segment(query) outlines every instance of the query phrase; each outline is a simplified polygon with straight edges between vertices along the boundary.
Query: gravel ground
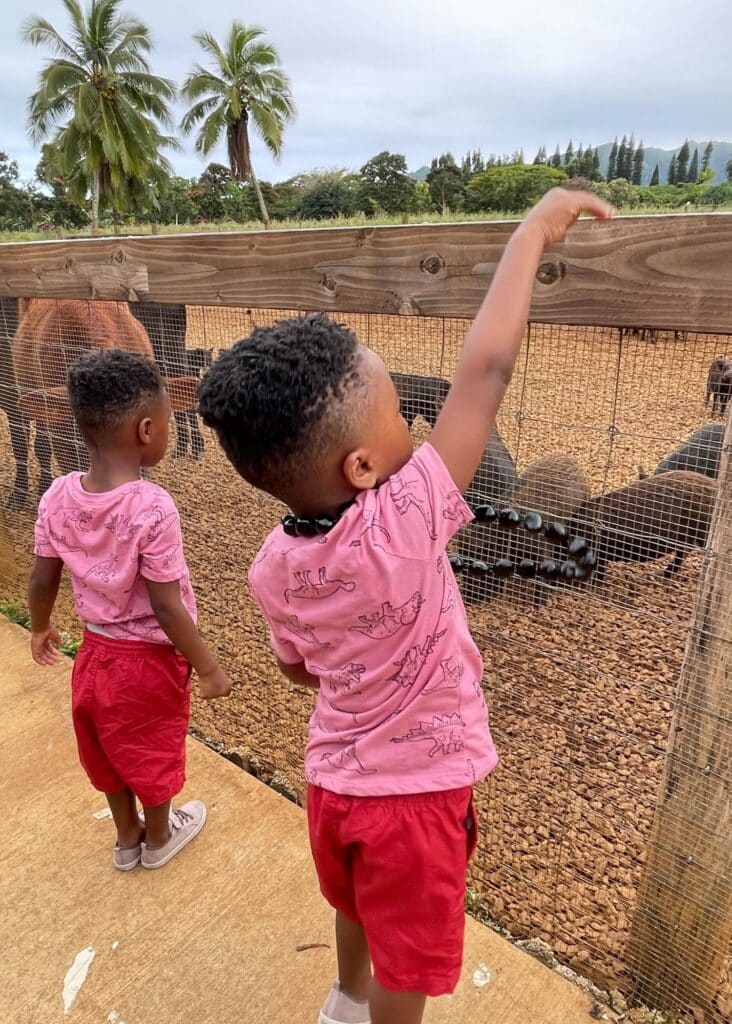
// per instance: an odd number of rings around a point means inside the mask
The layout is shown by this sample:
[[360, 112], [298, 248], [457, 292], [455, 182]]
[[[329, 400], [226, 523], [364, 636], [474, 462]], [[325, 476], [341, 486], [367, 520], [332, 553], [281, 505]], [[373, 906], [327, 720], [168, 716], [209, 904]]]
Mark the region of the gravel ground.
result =
[[[693, 552], [674, 581], [663, 579], [663, 563], [611, 566], [603, 588], [555, 592], [541, 608], [533, 609], [514, 584], [498, 600], [469, 607], [470, 624], [486, 663], [485, 689], [492, 712], [492, 730], [503, 761], [493, 776], [477, 787], [482, 840], [471, 870], [471, 885], [486, 914], [517, 937], [545, 940], [560, 960], [607, 988], [623, 987], [633, 967], [624, 954], [644, 859], [678, 677], [702, 559]], [[711, 336], [659, 334], [656, 343], [598, 328], [532, 326], [498, 424], [519, 469], [552, 452], [570, 453], [585, 469], [593, 495], [637, 480], [639, 464], [648, 470], [709, 417], [703, 406], [707, 366], [730, 342]], [[237, 479], [209, 435], [201, 463], [165, 461], [154, 476], [174, 494], [183, 517], [188, 557], [199, 602], [202, 628], [238, 682], [231, 700], [207, 705], [194, 701], [193, 725], [201, 735], [238, 753], [243, 763], [292, 793], [303, 796], [302, 752], [312, 697], [279, 679], [260, 620], [247, 594], [246, 573], [253, 554], [282, 511], [277, 504]], [[466, 322], [362, 316], [342, 317], [397, 371], [449, 377], [454, 369]], [[187, 344], [220, 348], [282, 312], [190, 308]], [[0, 578], [0, 594], [20, 596], [20, 580], [27, 568], [32, 516], [28, 511], [7, 517], [19, 561], [19, 579]], [[0, 471], [0, 499], [9, 491], [12, 480], [6, 423], [1, 419], [0, 446], [7, 456]], [[72, 635], [78, 630], [66, 595], [62, 597], [59, 620]], [[418, 419], [414, 436], [424, 438], [426, 425]], [[720, 1015], [727, 1008], [728, 993], [719, 997]]]

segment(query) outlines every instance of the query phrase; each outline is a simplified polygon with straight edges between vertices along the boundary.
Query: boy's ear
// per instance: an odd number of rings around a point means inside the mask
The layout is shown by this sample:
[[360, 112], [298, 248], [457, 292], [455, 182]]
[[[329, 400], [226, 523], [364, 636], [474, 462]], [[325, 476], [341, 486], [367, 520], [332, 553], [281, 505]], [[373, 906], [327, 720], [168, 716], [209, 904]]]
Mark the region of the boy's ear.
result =
[[138, 422], [137, 429], [138, 440], [144, 445], [150, 444], [152, 439], [152, 419], [149, 417], [145, 417]]
[[345, 478], [349, 485], [358, 490], [369, 490], [376, 486], [378, 476], [377, 471], [369, 452], [365, 448], [360, 448], [348, 453], [343, 462], [342, 469]]

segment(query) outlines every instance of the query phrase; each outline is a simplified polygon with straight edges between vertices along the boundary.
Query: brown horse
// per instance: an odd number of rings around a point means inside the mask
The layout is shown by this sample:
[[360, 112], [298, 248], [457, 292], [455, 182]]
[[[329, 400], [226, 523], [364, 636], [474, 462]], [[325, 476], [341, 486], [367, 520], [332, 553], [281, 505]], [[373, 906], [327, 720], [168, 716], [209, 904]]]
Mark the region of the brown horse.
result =
[[[17, 405], [26, 419], [35, 421], [37, 436], [42, 442], [35, 445], [41, 468], [40, 490], [45, 492], [52, 479], [51, 458], [54, 454], [62, 473], [83, 468], [86, 461], [84, 445], [72, 418], [66, 390], [67, 371], [72, 362], [89, 351], [121, 348], [153, 358], [153, 351], [148, 334], [124, 302], [32, 299], [21, 305], [21, 318], [12, 345], [12, 357], [19, 396]], [[194, 408], [198, 377], [165, 378], [174, 412]]]

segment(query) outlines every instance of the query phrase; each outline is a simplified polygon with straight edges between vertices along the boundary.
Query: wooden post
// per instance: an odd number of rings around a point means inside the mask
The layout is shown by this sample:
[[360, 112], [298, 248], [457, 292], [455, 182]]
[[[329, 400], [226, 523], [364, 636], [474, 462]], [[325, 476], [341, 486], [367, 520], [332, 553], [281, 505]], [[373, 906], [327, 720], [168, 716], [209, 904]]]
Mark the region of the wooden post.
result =
[[707, 553], [682, 669], [668, 746], [667, 758], [627, 955], [636, 983], [635, 998], [650, 1007], [672, 1012], [680, 1008], [696, 1008], [707, 1022], [723, 1020], [714, 1005], [732, 939], [732, 406], [728, 416], [719, 480], [719, 495], [711, 526]]

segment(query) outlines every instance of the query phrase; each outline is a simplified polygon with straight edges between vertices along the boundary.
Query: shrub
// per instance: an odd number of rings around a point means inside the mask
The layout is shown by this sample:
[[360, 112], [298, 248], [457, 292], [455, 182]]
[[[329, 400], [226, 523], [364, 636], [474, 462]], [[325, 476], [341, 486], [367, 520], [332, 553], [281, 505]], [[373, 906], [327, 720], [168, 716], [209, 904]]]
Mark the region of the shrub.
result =
[[549, 189], [566, 181], [568, 176], [556, 168], [540, 165], [516, 164], [507, 166], [495, 166], [475, 176], [469, 181], [466, 191], [466, 210], [470, 212], [495, 212], [518, 213], [535, 204]]

